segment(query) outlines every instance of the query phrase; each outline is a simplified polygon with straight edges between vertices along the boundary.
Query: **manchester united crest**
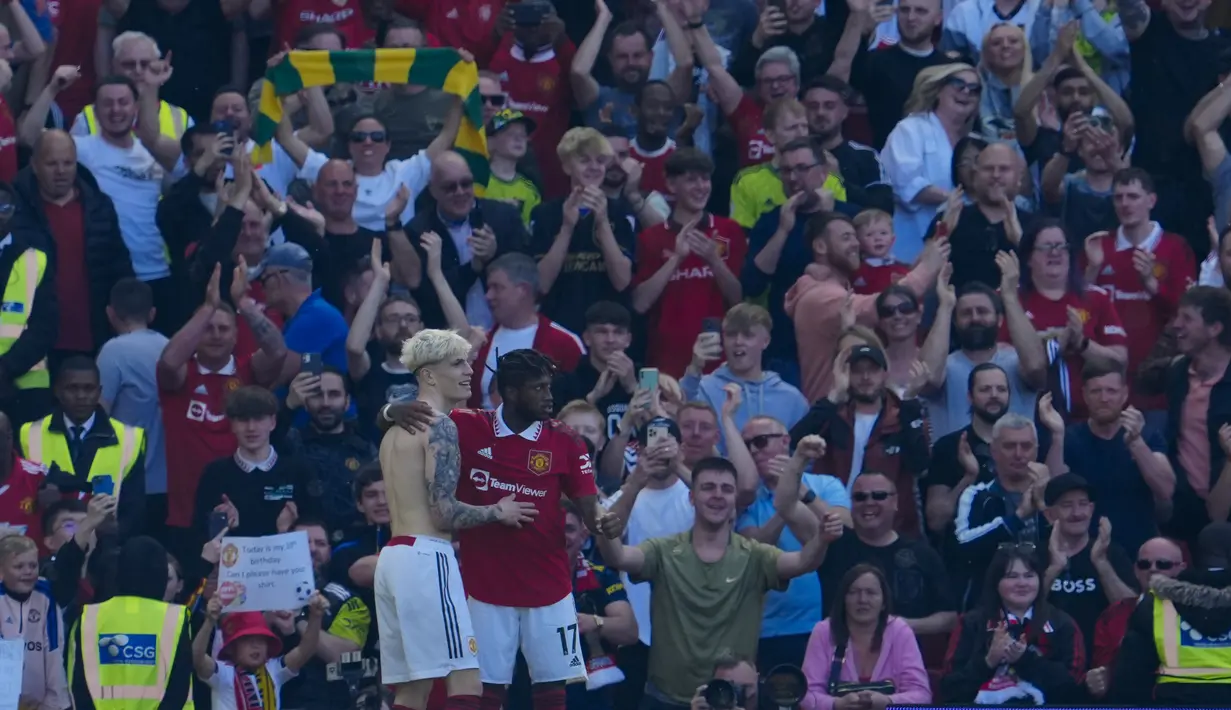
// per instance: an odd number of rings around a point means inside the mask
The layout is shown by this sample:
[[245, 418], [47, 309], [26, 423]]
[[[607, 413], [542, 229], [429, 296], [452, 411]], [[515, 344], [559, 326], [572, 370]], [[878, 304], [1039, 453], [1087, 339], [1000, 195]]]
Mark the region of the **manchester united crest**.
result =
[[225, 384], [225, 388], [228, 392], [232, 392], [236, 391], [240, 387], [242, 383], [238, 378], [232, 377], [233, 378], [228, 378]]
[[550, 471], [552, 460], [552, 455], [550, 451], [534, 450], [530, 450], [528, 460], [528, 469], [536, 475], [544, 475]]
[[349, 470], [354, 471], [358, 470], [360, 464], [357, 458], [352, 457], [348, 457], [345, 461], [345, 465]]
[[730, 243], [728, 239], [721, 237], [715, 237], [713, 240], [716, 246], [717, 253], [719, 257], [726, 260], [730, 252]]
[[542, 74], [538, 78], [539, 89], [544, 92], [552, 92], [556, 87], [556, 78], [546, 74]]
[[1156, 280], [1164, 280], [1167, 272], [1166, 267], [1162, 262], [1155, 262], [1153, 269], [1153, 275]]
[[35, 505], [34, 498], [28, 497], [21, 500], [19, 505], [22, 512], [28, 514], [33, 512]]
[[238, 561], [239, 553], [237, 546], [233, 544], [227, 544], [223, 549], [220, 558], [223, 566], [229, 568], [235, 565]]
[[473, 636], [468, 638], [468, 646], [469, 650], [472, 655], [477, 655], [477, 650], [478, 648], [476, 639]]

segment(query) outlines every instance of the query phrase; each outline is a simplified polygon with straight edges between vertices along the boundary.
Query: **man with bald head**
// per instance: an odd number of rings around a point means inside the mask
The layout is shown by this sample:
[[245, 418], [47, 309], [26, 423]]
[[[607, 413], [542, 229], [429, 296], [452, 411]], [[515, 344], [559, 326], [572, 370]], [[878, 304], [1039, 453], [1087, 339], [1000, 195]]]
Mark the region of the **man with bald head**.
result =
[[[994, 143], [979, 153], [973, 168], [973, 181], [968, 187], [968, 195], [974, 201], [962, 207], [956, 226], [950, 228], [949, 240], [952, 247], [953, 272], [951, 282], [959, 293], [966, 284], [977, 281], [986, 284], [999, 284], [1001, 276], [994, 259], [996, 251], [1013, 251], [1021, 233], [1010, 234], [1006, 232], [1006, 218], [1018, 193], [1024, 164], [1008, 143]], [[940, 210], [929, 229], [928, 239], [932, 238], [944, 217], [944, 210]], [[1023, 212], [1017, 212], [1019, 223], [1026, 229], [1030, 215]], [[989, 249], [989, 240], [995, 245]], [[958, 167], [959, 175], [964, 168]]]
[[72, 353], [92, 355], [112, 335], [106, 311], [113, 285], [121, 279], [134, 276], [130, 255], [123, 239], [113, 201], [103, 194], [91, 174], [77, 170], [77, 150], [73, 138], [62, 130], [48, 130], [39, 135], [33, 146], [33, 156], [28, 166], [19, 172], [13, 183], [17, 209], [13, 218], [12, 231], [23, 236], [40, 249], [55, 254], [55, 289], [59, 305], [58, 332], [53, 359]]
[[449, 150], [433, 160], [428, 189], [435, 207], [417, 212], [407, 229], [420, 261], [409, 280], [421, 307], [424, 326], [438, 328], [447, 326], [436, 293], [423, 277], [422, 267], [427, 256], [418, 238], [428, 231], [442, 236], [441, 263], [443, 273], [453, 294], [464, 306], [469, 323], [490, 329], [493, 321], [485, 296], [484, 268], [498, 256], [513, 251], [526, 252], [528, 238], [518, 209], [504, 202], [477, 198], [474, 193], [475, 181], [470, 166], [461, 155]]

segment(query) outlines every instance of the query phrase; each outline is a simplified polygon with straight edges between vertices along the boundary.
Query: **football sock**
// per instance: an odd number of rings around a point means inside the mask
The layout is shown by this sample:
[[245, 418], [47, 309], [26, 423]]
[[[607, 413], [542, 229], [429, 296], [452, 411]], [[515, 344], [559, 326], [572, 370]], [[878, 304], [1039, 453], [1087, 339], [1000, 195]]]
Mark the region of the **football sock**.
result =
[[479, 710], [481, 705], [481, 697], [476, 695], [460, 695], [456, 696], [449, 696], [445, 705], [445, 710]]
[[479, 705], [479, 710], [501, 710], [506, 697], [507, 692], [506, 687], [484, 684], [483, 689], [483, 693]]
[[532, 686], [533, 706], [534, 710], [566, 710], [566, 694], [563, 684], [552, 683]]

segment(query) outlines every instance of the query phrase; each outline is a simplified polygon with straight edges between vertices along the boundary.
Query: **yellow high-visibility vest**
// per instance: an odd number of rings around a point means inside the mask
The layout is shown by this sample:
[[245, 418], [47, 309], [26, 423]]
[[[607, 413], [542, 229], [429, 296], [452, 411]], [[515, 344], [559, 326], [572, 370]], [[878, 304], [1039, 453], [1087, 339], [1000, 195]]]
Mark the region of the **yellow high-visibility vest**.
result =
[[[178, 141], [188, 127], [188, 115], [184, 109], [173, 106], [165, 101], [161, 101], [159, 112], [160, 134]], [[89, 104], [82, 111], [88, 130], [91, 135], [97, 134], [98, 130], [94, 104]]]
[[[76, 634], [71, 634], [68, 660], [68, 675], [71, 680], [77, 673], [81, 673], [97, 710], [156, 710], [162, 701], [169, 681], [176, 651], [188, 612], [186, 607], [138, 597], [116, 597], [102, 603], [86, 605], [79, 622], [81, 666], [76, 668]], [[186, 708], [194, 709], [190, 678]]]
[[[90, 480], [101, 475], [111, 475], [115, 484], [114, 496], [119, 497], [122, 483], [132, 470], [144, 444], [144, 430], [138, 427], [128, 426], [114, 419], [109, 419], [119, 443], [97, 450], [86, 479]], [[20, 443], [24, 458], [40, 463], [47, 467], [55, 463], [62, 471], [75, 475], [80, 475], [74, 468], [65, 433], [50, 430], [52, 417], [61, 415], [54, 413], [40, 420], [23, 425], [20, 432]]]
[[[1153, 627], [1156, 650], [1161, 661], [1157, 683], [1178, 683], [1231, 684], [1231, 634], [1215, 638], [1208, 637], [1190, 628], [1180, 617], [1172, 601], [1155, 597], [1153, 607]], [[1228, 692], [1231, 699], [1231, 687]]]
[[[47, 257], [44, 252], [31, 248], [19, 255], [10, 272], [0, 305], [0, 354], [6, 353], [28, 328], [29, 318], [34, 306], [35, 293], [46, 271]], [[17, 389], [47, 388], [51, 385], [45, 357], [25, 373], [20, 374], [13, 382]]]

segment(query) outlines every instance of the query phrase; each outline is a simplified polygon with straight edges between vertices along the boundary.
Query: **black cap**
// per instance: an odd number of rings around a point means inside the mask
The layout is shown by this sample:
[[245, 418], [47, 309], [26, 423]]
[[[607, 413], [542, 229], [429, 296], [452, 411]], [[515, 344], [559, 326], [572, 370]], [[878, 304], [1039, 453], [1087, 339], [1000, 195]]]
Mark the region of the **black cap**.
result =
[[871, 360], [883, 369], [887, 369], [887, 360], [883, 350], [877, 347], [869, 345], [860, 345], [852, 348], [848, 361], [852, 365], [862, 359]]
[[1044, 503], [1049, 507], [1055, 504], [1065, 494], [1072, 491], [1085, 491], [1091, 502], [1095, 501], [1096, 497], [1094, 488], [1080, 475], [1069, 472], [1052, 478], [1048, 483], [1044, 492]]

